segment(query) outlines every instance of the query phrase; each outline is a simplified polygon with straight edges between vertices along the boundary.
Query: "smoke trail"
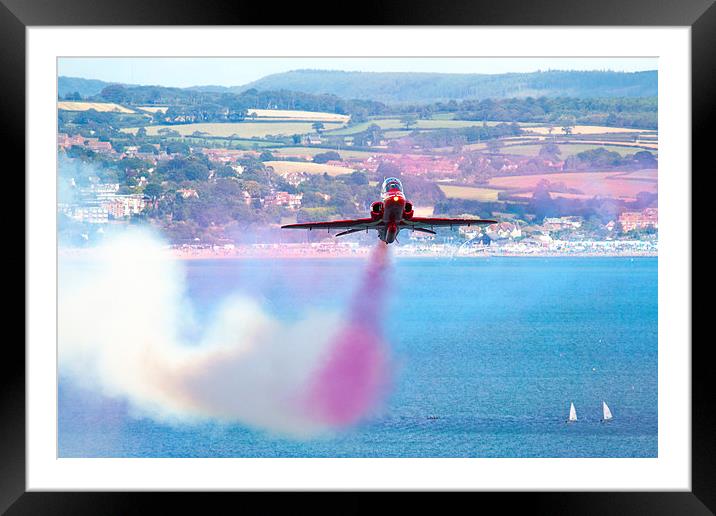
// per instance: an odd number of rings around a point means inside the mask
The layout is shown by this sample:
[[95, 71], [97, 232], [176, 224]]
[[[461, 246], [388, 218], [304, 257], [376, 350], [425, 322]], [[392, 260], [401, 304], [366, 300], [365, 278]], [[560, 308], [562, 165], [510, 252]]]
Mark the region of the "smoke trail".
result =
[[61, 263], [59, 311], [59, 357], [61, 374], [109, 396], [126, 398], [139, 413], [159, 420], [182, 421], [205, 419], [234, 422], [301, 438], [353, 424], [366, 417], [380, 400], [387, 382], [387, 350], [380, 331], [386, 260], [385, 245], [375, 248], [361, 285], [343, 322], [336, 314], [314, 313], [293, 324], [279, 322], [251, 299], [236, 296], [226, 300], [220, 312], [202, 329], [198, 344], [183, 337], [196, 325], [191, 316], [191, 308], [184, 291], [184, 272], [180, 262], [168, 259], [161, 241], [146, 231], [132, 230], [101, 246], [98, 258], [79, 267]]
[[380, 329], [381, 312], [385, 293], [385, 274], [387, 263], [387, 245], [380, 242], [374, 250], [360, 289], [356, 293], [350, 310], [348, 323], [340, 329], [330, 348], [330, 353], [327, 363], [314, 379], [310, 393], [310, 403], [315, 406], [317, 415], [324, 421], [336, 425], [344, 425], [352, 423], [370, 408], [380, 396], [381, 389], [385, 387], [386, 357]]

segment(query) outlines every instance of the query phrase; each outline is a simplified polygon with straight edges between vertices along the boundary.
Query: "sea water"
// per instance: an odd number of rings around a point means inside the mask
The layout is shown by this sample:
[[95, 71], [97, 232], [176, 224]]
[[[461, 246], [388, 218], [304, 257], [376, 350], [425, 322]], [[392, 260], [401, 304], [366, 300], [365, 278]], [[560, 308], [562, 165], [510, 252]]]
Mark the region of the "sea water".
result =
[[[132, 409], [124, 400], [107, 398], [64, 377], [59, 380], [58, 456], [64, 457], [657, 457], [657, 258], [494, 257], [490, 258], [393, 258], [389, 272], [387, 303], [380, 319], [365, 324], [381, 324], [390, 348], [392, 379], [386, 401], [358, 426], [309, 440], [288, 439], [237, 424], [210, 422], [187, 424], [159, 422]], [[364, 270], [365, 259], [202, 260], [186, 261], [187, 293], [200, 326], [228, 295], [242, 293], [258, 300], [272, 316], [290, 321], [311, 310], [341, 311], [347, 306]], [[603, 399], [615, 417], [607, 423], [601, 422]], [[567, 424], [570, 402], [575, 404], [579, 421]]]

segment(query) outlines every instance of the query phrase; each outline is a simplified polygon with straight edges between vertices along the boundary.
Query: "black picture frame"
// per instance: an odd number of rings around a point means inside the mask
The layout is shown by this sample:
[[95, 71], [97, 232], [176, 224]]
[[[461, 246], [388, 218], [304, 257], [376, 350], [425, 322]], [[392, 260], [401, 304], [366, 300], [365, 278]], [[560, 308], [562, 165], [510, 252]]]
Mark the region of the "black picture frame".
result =
[[[271, 10], [261, 3], [219, 1], [159, 0], [0, 0], [0, 109], [5, 149], [24, 149], [25, 125], [25, 30], [28, 26], [99, 25], [276, 25], [301, 23], [315, 25], [321, 12], [334, 14], [337, 19], [324, 21], [329, 24], [362, 25], [458, 25], [691, 26], [692, 58], [692, 168], [706, 174], [714, 168], [709, 162], [710, 124], [716, 111], [716, 7], [711, 0], [698, 0], [653, 2], [648, 0], [603, 0], [577, 3], [572, 0], [542, 0], [538, 2], [461, 0], [449, 3], [408, 0], [393, 1], [389, 4], [372, 1], [362, 3], [350, 14], [332, 2], [292, 3]], [[692, 492], [542, 493], [480, 493], [476, 495], [501, 504], [502, 508], [522, 503], [531, 512], [557, 514], [709, 514], [716, 511], [716, 450], [714, 446], [716, 423], [713, 398], [714, 378], [708, 358], [710, 339], [703, 339], [692, 344]], [[19, 339], [7, 339], [0, 367], [2, 371], [0, 394], [0, 511], [10, 514], [143, 513], [149, 500], [189, 507], [187, 496], [162, 493], [53, 493], [25, 492], [25, 353]], [[357, 499], [355, 494], [343, 512], [372, 509], [371, 495]], [[412, 494], [405, 502], [425, 507], [424, 495]], [[20, 268], [24, 257], [15, 254], [9, 266]], [[192, 500], [207, 512], [207, 495]], [[17, 170], [24, 169], [24, 153], [18, 153]], [[233, 494], [224, 494], [210, 499], [224, 501]], [[704, 311], [703, 305], [694, 305], [692, 314]], [[291, 502], [304, 499], [300, 494], [289, 495]], [[697, 220], [693, 211], [687, 217]]]

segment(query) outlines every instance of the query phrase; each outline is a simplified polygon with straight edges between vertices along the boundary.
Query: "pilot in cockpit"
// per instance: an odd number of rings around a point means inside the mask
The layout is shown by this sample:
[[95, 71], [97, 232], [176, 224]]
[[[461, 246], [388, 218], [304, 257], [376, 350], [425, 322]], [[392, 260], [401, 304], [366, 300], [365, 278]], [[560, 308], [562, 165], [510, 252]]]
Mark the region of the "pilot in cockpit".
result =
[[383, 183], [381, 191], [384, 195], [388, 193], [393, 190], [397, 190], [402, 192], [403, 188], [402, 189], [402, 184], [399, 179], [392, 177], [385, 179]]

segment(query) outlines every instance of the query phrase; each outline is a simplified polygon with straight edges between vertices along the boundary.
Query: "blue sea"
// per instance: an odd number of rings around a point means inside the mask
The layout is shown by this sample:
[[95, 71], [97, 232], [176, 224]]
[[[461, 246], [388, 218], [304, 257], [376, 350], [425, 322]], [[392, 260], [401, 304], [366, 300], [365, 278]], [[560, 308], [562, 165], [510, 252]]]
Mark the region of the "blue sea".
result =
[[[656, 457], [658, 452], [657, 423], [657, 258], [494, 257], [490, 258], [394, 258], [388, 273], [388, 300], [381, 322], [389, 344], [394, 373], [388, 397], [375, 415], [354, 428], [309, 440], [292, 440], [231, 423], [167, 424], [139, 415], [121, 399], [107, 399], [66, 379], [59, 380], [59, 457]], [[292, 319], [308, 309], [333, 310], [347, 305], [365, 269], [364, 259], [323, 259], [186, 261], [188, 293], [199, 319], [207, 318], [227, 295], [241, 291], [256, 298], [277, 318]], [[606, 401], [615, 417], [607, 423], [601, 422], [602, 401]], [[576, 406], [578, 422], [566, 423], [571, 401]]]

